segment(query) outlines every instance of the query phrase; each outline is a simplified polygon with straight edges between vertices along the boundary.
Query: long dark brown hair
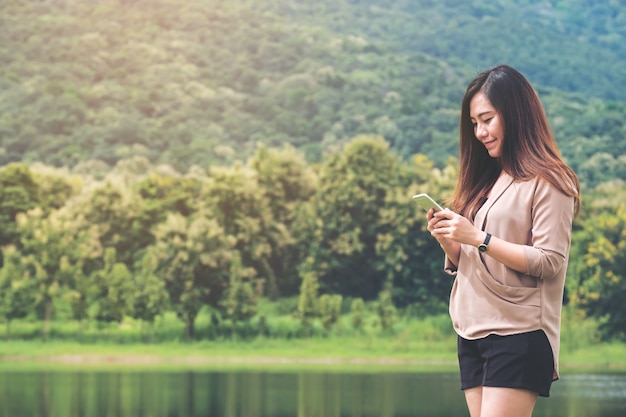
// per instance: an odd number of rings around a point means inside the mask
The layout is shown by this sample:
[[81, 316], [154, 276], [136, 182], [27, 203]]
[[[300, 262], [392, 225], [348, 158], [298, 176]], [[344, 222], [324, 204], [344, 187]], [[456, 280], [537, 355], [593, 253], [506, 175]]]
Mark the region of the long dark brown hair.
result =
[[[452, 206], [454, 210], [469, 218], [473, 217], [503, 170], [517, 180], [529, 180], [538, 177], [550, 183], [565, 194], [575, 198], [575, 213], [578, 213], [580, 205], [580, 183], [575, 173], [562, 159], [543, 107], [535, 90], [523, 75], [508, 65], [499, 65], [479, 74], [469, 85], [462, 101], [460, 121], [460, 170], [457, 186], [452, 199]], [[470, 101], [479, 92], [484, 93], [500, 116], [504, 129], [504, 135], [500, 157], [492, 158], [483, 144], [476, 138], [470, 116]]]

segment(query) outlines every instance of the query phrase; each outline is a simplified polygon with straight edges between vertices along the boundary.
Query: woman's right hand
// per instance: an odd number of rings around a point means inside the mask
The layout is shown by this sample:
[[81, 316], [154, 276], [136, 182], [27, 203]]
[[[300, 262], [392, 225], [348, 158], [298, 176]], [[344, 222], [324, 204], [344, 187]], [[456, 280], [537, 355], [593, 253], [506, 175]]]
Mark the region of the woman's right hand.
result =
[[[427, 229], [438, 242], [450, 260], [457, 266], [460, 253], [460, 244], [451, 238], [447, 238], [441, 233], [442, 225], [438, 224], [441, 222], [448, 221], [448, 217], [442, 217], [441, 215], [435, 216], [435, 211], [432, 207], [426, 214], [428, 224]], [[438, 228], [440, 232], [435, 232]], [[446, 211], [450, 211], [447, 208]]]
[[437, 223], [445, 219], [435, 216], [435, 209], [431, 207], [428, 211], [426, 216], [428, 224], [427, 229], [431, 234], [442, 246], [448, 239], [437, 233], [433, 233], [437, 228]]

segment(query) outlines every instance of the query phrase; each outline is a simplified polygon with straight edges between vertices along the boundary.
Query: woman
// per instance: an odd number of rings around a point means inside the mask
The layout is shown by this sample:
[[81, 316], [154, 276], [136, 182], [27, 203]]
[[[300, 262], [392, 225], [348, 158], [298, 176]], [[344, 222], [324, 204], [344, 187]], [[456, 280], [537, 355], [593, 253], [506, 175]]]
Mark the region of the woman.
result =
[[531, 416], [538, 395], [548, 397], [552, 381], [558, 379], [558, 363], [561, 308], [573, 220], [580, 206], [580, 186], [576, 175], [562, 160], [538, 95], [524, 76], [509, 66], [501, 65], [479, 74], [469, 85], [462, 102], [460, 125], [460, 171], [457, 186], [451, 202], [452, 210], [428, 211], [428, 229], [440, 244], [446, 255], [446, 271], [456, 276], [450, 298], [450, 313], [458, 338], [458, 352], [462, 387], [471, 417], [504, 416]]

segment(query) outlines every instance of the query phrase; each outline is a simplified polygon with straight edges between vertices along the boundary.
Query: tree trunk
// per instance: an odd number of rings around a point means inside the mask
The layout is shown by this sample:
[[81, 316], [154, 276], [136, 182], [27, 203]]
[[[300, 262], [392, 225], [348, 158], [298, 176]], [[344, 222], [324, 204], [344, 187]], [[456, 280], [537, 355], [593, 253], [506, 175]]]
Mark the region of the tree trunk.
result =
[[280, 297], [280, 293], [276, 277], [273, 271], [266, 260], [262, 260], [262, 264], [265, 271], [264, 271], [268, 279], [268, 295], [271, 301], [276, 301]]
[[194, 336], [194, 319], [195, 318], [190, 315], [188, 315], [186, 321], [186, 327], [185, 331], [186, 333], [186, 337], [188, 341], [192, 341]]
[[42, 333], [43, 341], [46, 342], [48, 338], [49, 328], [50, 316], [51, 318], [52, 303], [50, 299], [45, 300], [45, 312], [43, 329]]

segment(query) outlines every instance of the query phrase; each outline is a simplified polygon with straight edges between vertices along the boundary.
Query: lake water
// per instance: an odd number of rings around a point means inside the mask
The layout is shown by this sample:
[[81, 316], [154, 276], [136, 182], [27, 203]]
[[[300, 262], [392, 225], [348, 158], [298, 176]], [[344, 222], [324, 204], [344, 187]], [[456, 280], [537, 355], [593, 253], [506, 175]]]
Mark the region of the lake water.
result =
[[[192, 372], [122, 371], [59, 371], [25, 372], [0, 371], [0, 417], [371, 417], [452, 417], [468, 415], [456, 373], [436, 373], [382, 372], [376, 373], [296, 372], [204, 371]], [[551, 398], [538, 400], [534, 415], [548, 417], [626, 417], [626, 374], [581, 374], [564, 376], [552, 386]]]

